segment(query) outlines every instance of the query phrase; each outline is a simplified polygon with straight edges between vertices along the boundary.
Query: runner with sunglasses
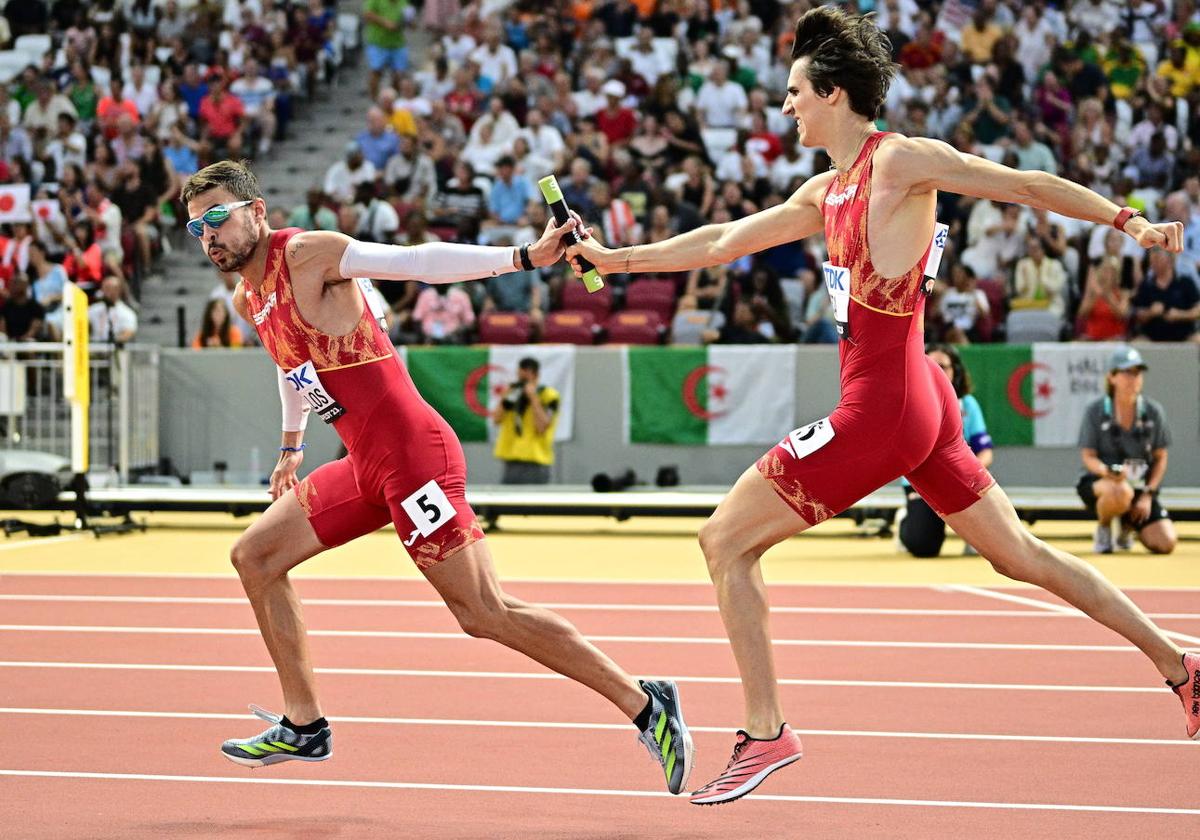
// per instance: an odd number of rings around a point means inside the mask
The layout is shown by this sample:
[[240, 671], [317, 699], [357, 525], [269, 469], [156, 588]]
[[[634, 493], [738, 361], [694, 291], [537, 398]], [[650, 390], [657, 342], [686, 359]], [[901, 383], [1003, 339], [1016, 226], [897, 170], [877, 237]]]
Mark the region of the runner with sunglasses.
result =
[[923, 353], [924, 296], [941, 254], [935, 214], [938, 190], [1005, 202], [1018, 202], [1121, 230], [1143, 248], [1181, 252], [1183, 225], [1177, 221], [1156, 224], [1075, 183], [1038, 171], [1018, 171], [957, 150], [942, 141], [878, 131], [875, 124], [896, 69], [889, 39], [871, 20], [825, 4], [806, 12], [797, 23], [782, 114], [794, 119], [800, 144], [826, 149], [835, 167], [806, 181], [785, 203], [729, 223], [708, 225], [654, 244], [608, 249], [587, 238], [569, 248], [605, 274], [670, 272], [719, 265], [775, 246], [823, 233], [830, 256], [822, 271], [837, 322], [841, 368], [841, 400], [828, 417], [792, 432], [743, 474], [698, 535], [743, 683], [747, 717], [726, 770], [690, 798], [697, 805], [732, 801], [754, 789], [768, 774], [801, 758], [801, 740], [785, 723], [772, 656], [767, 595], [759, 560], [770, 547], [837, 514], [902, 475], [963, 539], [1005, 576], [1043, 587], [1126, 638], [1147, 656], [1183, 702], [1188, 737], [1200, 737], [1200, 655], [1185, 653], [1094, 567], [1034, 537], [1019, 521], [1011, 503], [964, 441], [958, 402], [950, 382]]
[[[516, 248], [434, 243], [408, 247], [359, 242], [335, 231], [270, 230], [257, 179], [244, 164], [222, 160], [189, 177], [181, 194], [191, 220], [186, 225], [217, 269], [243, 275], [233, 297], [236, 311], [254, 326], [278, 368], [284, 422], [280, 456], [270, 480], [271, 506], [235, 543], [231, 555], [276, 668], [284, 697], [284, 716], [250, 707], [271, 726], [253, 738], [225, 741], [221, 753], [238, 764], [258, 766], [289, 760], [319, 761], [331, 757], [332, 737], [317, 697], [300, 602], [287, 576], [290, 569], [320, 552], [392, 524], [411, 557], [469, 635], [493, 639], [600, 693], [631, 719], [652, 756], [661, 764], [671, 793], [683, 790], [692, 764], [692, 744], [673, 681], [636, 681], [556, 614], [520, 601], [502, 592], [483, 533], [465, 499], [466, 469], [463, 451], [451, 427], [420, 397], [399, 357], [372, 314], [356, 278], [452, 283], [552, 264], [562, 256], [561, 237], [577, 223], [548, 224], [539, 241]], [[298, 482], [307, 417], [314, 412], [333, 427], [349, 451], [347, 457], [324, 464]]]

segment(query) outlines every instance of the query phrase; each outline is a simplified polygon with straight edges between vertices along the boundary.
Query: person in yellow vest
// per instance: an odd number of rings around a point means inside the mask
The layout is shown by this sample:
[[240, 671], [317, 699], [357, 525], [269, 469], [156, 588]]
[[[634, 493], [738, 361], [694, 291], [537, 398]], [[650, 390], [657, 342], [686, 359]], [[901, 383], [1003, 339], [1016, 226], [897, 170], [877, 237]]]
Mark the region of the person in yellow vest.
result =
[[560, 400], [560, 395], [554, 388], [539, 384], [540, 365], [536, 359], [527, 357], [519, 361], [517, 381], [511, 384], [501, 401], [493, 411], [492, 418], [500, 427], [493, 454], [503, 462], [502, 484], [546, 484], [550, 482], [550, 470], [554, 459], [553, 442]]

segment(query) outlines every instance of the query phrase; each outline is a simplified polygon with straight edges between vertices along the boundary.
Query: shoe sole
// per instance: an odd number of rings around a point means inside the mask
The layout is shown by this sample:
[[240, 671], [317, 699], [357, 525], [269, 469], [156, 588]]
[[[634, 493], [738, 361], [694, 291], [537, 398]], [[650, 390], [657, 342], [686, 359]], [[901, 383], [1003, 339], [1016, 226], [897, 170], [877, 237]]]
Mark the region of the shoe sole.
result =
[[222, 750], [220, 755], [237, 764], [249, 767], [260, 767], [291, 760], [297, 760], [310, 762], [323, 761], [331, 758], [332, 752], [319, 756], [300, 756], [284, 754], [272, 754], [262, 758], [244, 758], [231, 755]]
[[734, 801], [750, 793], [759, 785], [773, 772], [797, 761], [802, 758], [802, 752], [781, 760], [767, 767], [736, 788], [722, 793], [709, 796], [702, 799], [694, 798], [690, 800], [692, 804], [701, 805], [713, 805], [722, 804]]

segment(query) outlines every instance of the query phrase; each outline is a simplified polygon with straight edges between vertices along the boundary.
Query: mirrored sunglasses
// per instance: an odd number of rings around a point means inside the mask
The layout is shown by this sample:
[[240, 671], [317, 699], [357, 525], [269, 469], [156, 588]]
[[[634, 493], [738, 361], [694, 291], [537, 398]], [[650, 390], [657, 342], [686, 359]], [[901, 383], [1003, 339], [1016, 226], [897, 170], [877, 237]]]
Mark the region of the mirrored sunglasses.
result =
[[219, 227], [228, 220], [233, 210], [254, 203], [251, 199], [227, 204], [217, 205], [205, 211], [199, 218], [188, 220], [186, 227], [189, 233], [196, 238], [202, 238], [205, 224], [214, 229]]

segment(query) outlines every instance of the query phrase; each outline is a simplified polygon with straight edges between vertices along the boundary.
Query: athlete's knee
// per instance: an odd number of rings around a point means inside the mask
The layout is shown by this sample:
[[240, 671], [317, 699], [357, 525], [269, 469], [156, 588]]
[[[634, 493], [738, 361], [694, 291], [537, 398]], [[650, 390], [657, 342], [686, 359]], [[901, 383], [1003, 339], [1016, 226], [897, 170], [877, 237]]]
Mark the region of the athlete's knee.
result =
[[469, 636], [482, 639], [499, 640], [505, 637], [505, 628], [508, 623], [508, 607], [502, 603], [486, 603], [481, 602], [457, 602], [448, 604], [462, 631]]
[[997, 573], [1016, 581], [1032, 583], [1036, 582], [1037, 570], [1054, 550], [1024, 529], [1014, 529], [1007, 539], [997, 545], [989, 547], [984, 556]]
[[269, 555], [254, 538], [243, 535], [234, 544], [230, 552], [230, 561], [237, 572], [245, 590], [250, 594], [269, 583], [273, 576], [269, 569]]
[[755, 555], [753, 547], [747, 545], [727, 523], [725, 517], [715, 514], [706, 521], [699, 531], [698, 538], [711, 577], [715, 578], [721, 575], [733, 565]]

